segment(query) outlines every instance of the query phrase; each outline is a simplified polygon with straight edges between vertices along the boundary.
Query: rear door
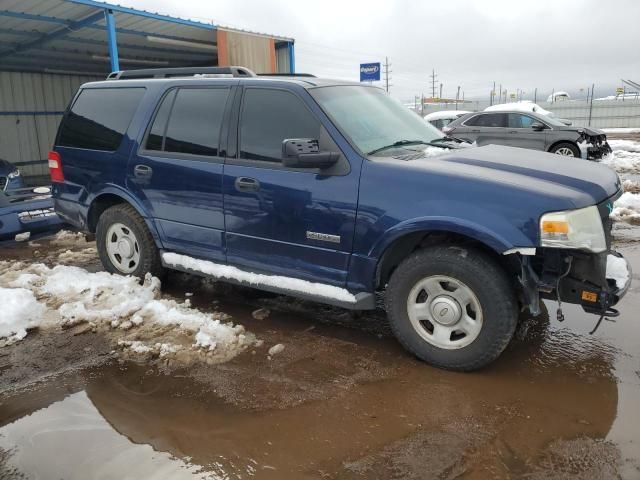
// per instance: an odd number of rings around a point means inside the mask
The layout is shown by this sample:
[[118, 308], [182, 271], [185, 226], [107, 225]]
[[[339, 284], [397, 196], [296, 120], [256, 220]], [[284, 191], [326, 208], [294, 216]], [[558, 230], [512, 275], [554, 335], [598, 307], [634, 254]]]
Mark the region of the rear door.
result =
[[360, 165], [351, 166], [344, 154], [330, 172], [313, 169], [289, 169], [282, 165], [282, 144], [285, 139], [303, 138], [319, 140], [320, 151], [341, 151], [322, 123], [326, 118], [306, 91], [301, 88], [296, 92], [286, 89], [247, 86], [238, 102], [239, 121], [236, 139], [233, 131], [231, 136], [239, 148], [226, 160], [224, 186], [227, 256], [228, 262], [251, 270], [288, 276], [341, 286], [345, 286], [354, 233]]
[[502, 145], [507, 144], [508, 135], [507, 130], [507, 113], [497, 112], [495, 113], [482, 113], [464, 122], [470, 129], [478, 146], [482, 146], [492, 144], [498, 144]]
[[156, 222], [163, 245], [167, 249], [195, 256], [224, 261], [223, 237], [224, 225], [222, 183], [224, 161], [221, 155], [221, 133], [224, 118], [230, 105], [232, 85], [180, 86], [168, 90], [161, 99], [141, 144], [140, 150], [132, 155], [128, 166], [127, 185], [143, 203]]
[[461, 127], [457, 128], [452, 134], [456, 137], [475, 142], [480, 146], [491, 144], [506, 144], [507, 140], [507, 114], [499, 112], [494, 113], [480, 113], [466, 120]]
[[536, 131], [531, 126], [535, 123], [542, 123], [532, 116], [522, 113], [508, 113], [508, 126], [507, 145], [524, 148], [539, 150], [545, 150], [547, 133], [546, 135], [546, 130]]

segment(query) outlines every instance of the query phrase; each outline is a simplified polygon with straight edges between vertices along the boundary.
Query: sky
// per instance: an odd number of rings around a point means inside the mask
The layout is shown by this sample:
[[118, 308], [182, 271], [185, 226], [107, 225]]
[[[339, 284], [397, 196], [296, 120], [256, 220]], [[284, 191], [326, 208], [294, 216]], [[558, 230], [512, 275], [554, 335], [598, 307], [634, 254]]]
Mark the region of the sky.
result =
[[640, 0], [542, 0], [530, 1], [496, 0], [415, 1], [401, 0], [325, 0], [312, 2], [305, 0], [119, 0], [124, 5], [183, 17], [209, 21], [221, 25], [292, 37], [296, 39], [296, 70], [326, 77], [358, 80], [360, 63], [389, 60], [391, 64], [391, 94], [405, 102], [422, 93], [430, 97], [432, 69], [437, 73], [437, 91], [443, 83], [443, 97], [455, 97], [458, 85], [466, 98], [488, 99], [494, 81], [509, 92], [524, 91], [524, 98], [532, 98], [536, 88], [540, 99], [553, 91], [566, 90], [579, 98], [595, 82], [596, 96], [613, 94], [623, 78], [640, 82]]

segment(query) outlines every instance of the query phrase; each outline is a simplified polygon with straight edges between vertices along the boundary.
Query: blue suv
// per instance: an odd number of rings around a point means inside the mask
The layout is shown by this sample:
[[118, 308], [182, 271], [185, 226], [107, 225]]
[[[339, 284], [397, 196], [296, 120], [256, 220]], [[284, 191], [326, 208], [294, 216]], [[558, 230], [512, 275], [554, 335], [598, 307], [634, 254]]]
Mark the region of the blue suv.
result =
[[625, 260], [611, 249], [609, 210], [621, 191], [619, 177], [607, 167], [539, 152], [500, 146], [470, 147], [442, 134], [376, 87], [312, 77], [257, 76], [243, 67], [115, 71], [106, 81], [83, 84], [65, 114], [49, 159], [56, 211], [65, 221], [96, 235], [99, 254], [106, 271], [142, 277], [149, 273], [160, 277], [170, 268], [353, 309], [374, 309], [377, 293], [384, 293], [386, 312], [395, 335], [406, 348], [421, 359], [446, 369], [475, 370], [495, 360], [511, 340], [522, 308], [539, 315], [542, 297], [575, 304], [600, 316], [617, 314], [613, 307], [629, 288], [630, 272]]

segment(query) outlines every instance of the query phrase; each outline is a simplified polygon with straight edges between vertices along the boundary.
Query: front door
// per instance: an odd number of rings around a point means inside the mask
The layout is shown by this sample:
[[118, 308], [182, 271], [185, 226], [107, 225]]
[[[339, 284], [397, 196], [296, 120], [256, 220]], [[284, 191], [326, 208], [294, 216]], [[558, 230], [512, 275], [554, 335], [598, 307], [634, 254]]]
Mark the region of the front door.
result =
[[224, 227], [222, 184], [224, 160], [220, 155], [220, 132], [231, 90], [231, 86], [179, 87], [168, 91], [161, 101], [148, 132], [142, 140], [142, 148], [130, 158], [127, 181], [128, 187], [141, 201], [156, 223], [164, 248], [190, 255], [224, 261], [223, 233]]
[[529, 115], [522, 113], [508, 113], [508, 130], [507, 145], [511, 146], [544, 151], [546, 144], [546, 130], [534, 130], [531, 125], [542, 122]]
[[282, 144], [285, 139], [305, 138], [319, 140], [321, 151], [341, 151], [321, 123], [322, 113], [306, 91], [295, 93], [283, 89], [247, 86], [244, 90], [238, 107], [237, 152], [225, 161], [224, 190], [227, 256], [228, 263], [253, 271], [293, 277], [340, 286], [345, 286], [353, 240], [361, 159], [352, 166], [343, 154], [331, 174], [315, 169], [289, 169], [282, 165]]

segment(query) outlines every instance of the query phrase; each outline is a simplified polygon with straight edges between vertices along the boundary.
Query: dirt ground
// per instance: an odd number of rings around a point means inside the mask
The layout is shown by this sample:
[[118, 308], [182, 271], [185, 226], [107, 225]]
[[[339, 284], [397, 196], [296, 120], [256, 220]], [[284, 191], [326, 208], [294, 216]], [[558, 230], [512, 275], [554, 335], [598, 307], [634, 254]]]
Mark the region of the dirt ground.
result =
[[[565, 322], [556, 322], [555, 303], [548, 303], [542, 316], [534, 319], [523, 316], [515, 339], [498, 361], [480, 372], [465, 374], [437, 370], [410, 357], [391, 336], [382, 311], [356, 313], [173, 273], [163, 284], [163, 296], [183, 301], [189, 293], [192, 305], [203, 311], [223, 312], [264, 342], [221, 364], [172, 361], [156, 356], [134, 357], [117, 348], [110, 332], [80, 324], [65, 328], [33, 330], [21, 341], [0, 349], [0, 478], [77, 479], [259, 478], [264, 479], [483, 479], [487, 478], [576, 479], [640, 478], [640, 322], [640, 298], [637, 283], [621, 303], [622, 316], [615, 322], [605, 322], [594, 336], [588, 334], [597, 319], [572, 306], [565, 306]], [[47, 239], [2, 248], [2, 259], [77, 265], [92, 271], [101, 270], [93, 243], [56, 244]], [[640, 244], [628, 238], [640, 238], [633, 227], [625, 228], [617, 246], [640, 272]], [[283, 344], [284, 351], [269, 356], [269, 346]], [[258, 308], [270, 310], [262, 315], [251, 315]]]

